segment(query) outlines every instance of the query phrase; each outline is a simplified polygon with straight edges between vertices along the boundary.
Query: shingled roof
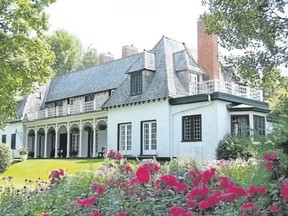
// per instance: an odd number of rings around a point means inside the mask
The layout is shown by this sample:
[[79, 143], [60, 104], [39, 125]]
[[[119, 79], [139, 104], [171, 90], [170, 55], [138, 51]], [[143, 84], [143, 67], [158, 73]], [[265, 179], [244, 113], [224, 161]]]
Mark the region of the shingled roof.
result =
[[[169, 97], [170, 98], [185, 96], [189, 94], [187, 87], [184, 86], [177, 74], [180, 71], [193, 71], [199, 74], [202, 70], [193, 58], [189, 50], [184, 43], [173, 40], [163, 36], [159, 42], [155, 46], [152, 50], [147, 51], [109, 62], [85, 69], [57, 76], [52, 79], [44, 102], [50, 102], [68, 98], [113, 89], [117, 89], [114, 93], [106, 102], [102, 107], [107, 107], [149, 100]], [[131, 73], [143, 70], [148, 70], [154, 73], [141, 95], [130, 96], [130, 84], [129, 77]]]
[[[203, 73], [202, 69], [198, 66], [196, 62], [193, 58], [190, 52], [185, 45], [181, 42], [176, 41], [163, 36], [161, 39], [149, 53], [154, 54], [155, 68], [155, 74], [145, 90], [140, 95], [130, 96], [130, 82], [127, 76], [124, 82], [119, 86], [115, 92], [106, 102], [103, 107], [110, 107], [112, 106], [126, 104], [143, 101], [168, 97], [172, 98], [189, 95], [189, 93], [180, 81], [176, 71], [177, 68], [181, 68], [182, 71], [187, 70], [191, 70], [197, 73]], [[129, 70], [129, 74], [131, 72], [131, 68], [142, 68], [138, 65], [143, 65], [143, 61], [139, 55], [138, 61], [137, 59]], [[174, 53], [181, 53], [177, 55], [179, 56], [174, 57]]]
[[72, 97], [79, 96], [87, 94], [116, 88], [125, 80], [127, 76], [125, 73], [130, 68], [134, 61], [138, 58], [140, 54], [136, 54], [134, 55], [116, 60], [103, 64], [73, 72], [57, 76], [52, 79], [50, 85], [46, 98], [45, 102], [49, 102]]

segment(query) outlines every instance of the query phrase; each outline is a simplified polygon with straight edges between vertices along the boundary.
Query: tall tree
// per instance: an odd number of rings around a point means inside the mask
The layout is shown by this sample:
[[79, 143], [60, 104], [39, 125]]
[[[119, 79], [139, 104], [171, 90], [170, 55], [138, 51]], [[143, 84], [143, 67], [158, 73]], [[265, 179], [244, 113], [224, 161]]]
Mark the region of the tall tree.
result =
[[72, 71], [78, 69], [82, 67], [82, 56], [83, 54], [81, 41], [78, 38], [64, 30], [57, 30], [50, 36], [48, 38], [49, 43], [53, 52], [55, 53], [56, 59], [55, 63], [51, 66], [56, 74], [61, 74]]
[[281, 83], [281, 67], [287, 69], [288, 61], [288, 19], [286, 11], [287, 0], [208, 0], [202, 0], [203, 4], [208, 7], [208, 12], [203, 15], [203, 18], [209, 33], [213, 33], [219, 35], [221, 46], [235, 54], [225, 55], [222, 60], [224, 68], [236, 73], [238, 79], [248, 84], [272, 89], [277, 84]]
[[48, 17], [44, 9], [56, 0], [1, 0], [0, 3], [0, 128], [3, 127], [7, 118], [15, 117], [15, 108], [17, 96], [24, 95], [32, 91], [35, 83], [43, 83], [52, 73], [50, 66], [53, 61], [53, 55], [48, 44], [45, 39], [44, 34], [48, 27], [47, 22]]
[[82, 63], [83, 68], [89, 67], [95, 65], [99, 64], [98, 63], [98, 57], [97, 50], [90, 45], [84, 52], [83, 56]]

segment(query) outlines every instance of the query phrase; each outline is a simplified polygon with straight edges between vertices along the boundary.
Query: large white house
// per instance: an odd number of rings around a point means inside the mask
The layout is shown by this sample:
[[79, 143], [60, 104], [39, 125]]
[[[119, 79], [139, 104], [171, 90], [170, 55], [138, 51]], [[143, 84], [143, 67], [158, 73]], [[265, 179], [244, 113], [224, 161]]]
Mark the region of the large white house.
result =
[[203, 23], [198, 21], [198, 57], [196, 61], [191, 51], [185, 44], [163, 36], [153, 49], [139, 53], [135, 47], [131, 46], [122, 47], [123, 58], [114, 60], [112, 54], [100, 54], [100, 65], [54, 77], [49, 83], [38, 91], [22, 100], [17, 110], [19, 120], [8, 124], [4, 131], [0, 131], [0, 137], [4, 143], [10, 144], [17, 157], [17, 149], [23, 145], [29, 148], [33, 157], [49, 158], [66, 157], [94, 157], [101, 156], [102, 152], [108, 149], [116, 149], [128, 157], [148, 157], [155, 156], [159, 158], [190, 157], [197, 157], [205, 159], [215, 158], [215, 150], [219, 141], [227, 134], [250, 135], [265, 135], [266, 116], [269, 111], [268, 105], [263, 101], [262, 92], [251, 88], [233, 83], [219, 71], [217, 37], [205, 34]]

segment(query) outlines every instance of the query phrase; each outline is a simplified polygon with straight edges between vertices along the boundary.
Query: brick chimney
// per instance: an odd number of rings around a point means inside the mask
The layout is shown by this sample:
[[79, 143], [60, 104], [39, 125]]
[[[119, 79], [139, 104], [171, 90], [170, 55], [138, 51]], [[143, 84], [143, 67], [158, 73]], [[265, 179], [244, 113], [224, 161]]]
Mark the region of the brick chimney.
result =
[[101, 64], [109, 62], [114, 60], [114, 56], [109, 52], [107, 53], [100, 53], [99, 56], [99, 64]]
[[216, 35], [209, 35], [206, 32], [204, 21], [200, 19], [198, 19], [197, 28], [198, 26], [198, 62], [199, 64], [206, 73], [207, 75], [209, 80], [216, 79], [220, 79], [219, 61], [218, 50], [218, 36]]
[[138, 48], [137, 48], [132, 45], [124, 45], [126, 46], [122, 46], [122, 58], [133, 55], [138, 53]]

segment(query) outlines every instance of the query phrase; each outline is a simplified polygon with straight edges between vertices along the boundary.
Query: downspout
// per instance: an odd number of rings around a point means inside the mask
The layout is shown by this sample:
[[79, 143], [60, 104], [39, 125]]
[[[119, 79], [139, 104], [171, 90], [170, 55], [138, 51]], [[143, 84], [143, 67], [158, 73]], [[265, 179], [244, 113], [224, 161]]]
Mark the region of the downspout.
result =
[[[177, 112], [172, 114], [171, 107], [173, 106], [169, 105], [169, 116], [171, 116], [171, 118], [169, 122], [170, 126], [169, 124], [170, 140], [170, 160], [174, 159], [173, 158], [173, 122], [174, 116], [180, 113], [183, 113], [191, 110], [191, 108], [183, 110]], [[211, 94], [208, 94], [207, 101], [210, 103], [203, 104], [193, 108], [194, 109], [200, 108], [203, 107], [209, 106], [213, 104], [213, 101], [211, 99]]]

